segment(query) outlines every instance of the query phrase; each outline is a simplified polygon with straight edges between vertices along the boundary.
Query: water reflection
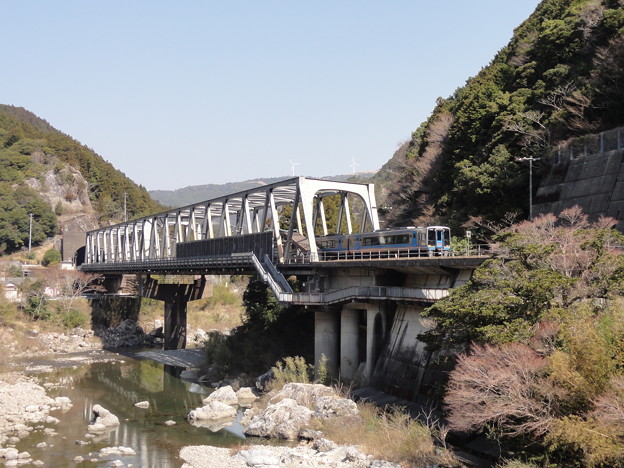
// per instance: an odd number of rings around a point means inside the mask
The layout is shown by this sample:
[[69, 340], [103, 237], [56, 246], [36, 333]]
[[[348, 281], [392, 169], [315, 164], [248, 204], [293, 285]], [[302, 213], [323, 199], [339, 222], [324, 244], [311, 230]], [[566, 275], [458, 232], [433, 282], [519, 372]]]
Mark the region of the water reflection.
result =
[[[203, 444], [218, 446], [235, 446], [245, 442], [240, 425], [236, 421], [230, 426], [213, 433], [206, 428], [192, 426], [185, 420], [188, 412], [202, 405], [202, 400], [211, 389], [192, 383], [182, 381], [177, 377], [182, 369], [153, 362], [126, 357], [123, 361], [91, 364], [74, 369], [60, 369], [42, 376], [42, 383], [48, 382], [56, 384], [48, 393], [51, 397], [66, 396], [72, 400], [73, 407], [63, 413], [56, 411], [51, 414], [60, 419], [60, 423], [53, 426], [59, 434], [50, 436], [38, 431], [20, 443], [17, 449], [30, 452], [33, 458], [43, 460], [46, 466], [107, 466], [111, 460], [120, 459], [126, 464], [145, 467], [179, 467], [182, 463], [178, 456], [180, 448], [186, 445]], [[87, 425], [93, 416], [92, 409], [95, 404], [99, 404], [119, 417], [120, 425], [109, 432], [87, 439]], [[117, 455], [100, 458], [97, 464], [89, 462], [102, 447], [125, 446], [135, 450], [136, 456], [124, 457]], [[136, 408], [134, 404], [141, 401], [148, 401], [150, 405], [147, 409]], [[77, 456], [83, 456], [87, 462], [75, 464], [71, 461]], [[49, 447], [41, 449], [34, 446], [40, 442], [45, 442]], [[176, 425], [168, 426], [164, 424], [169, 420], [175, 421]], [[89, 442], [81, 446], [77, 441]]]

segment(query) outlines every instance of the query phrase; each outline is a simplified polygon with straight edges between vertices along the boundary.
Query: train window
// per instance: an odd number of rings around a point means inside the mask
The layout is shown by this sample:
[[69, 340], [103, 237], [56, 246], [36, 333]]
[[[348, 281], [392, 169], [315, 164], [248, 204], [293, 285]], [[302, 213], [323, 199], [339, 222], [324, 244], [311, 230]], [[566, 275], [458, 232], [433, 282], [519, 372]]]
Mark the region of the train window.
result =
[[407, 244], [410, 242], [410, 238], [409, 234], [404, 234], [406, 235], [402, 235], [388, 236], [384, 237], [382, 243], [386, 244], [390, 244], [394, 245], [399, 244]]
[[334, 248], [336, 248], [338, 242], [334, 239], [330, 240], [319, 240], [318, 243], [319, 247], [323, 249]]
[[436, 239], [436, 231], [433, 229], [429, 229], [428, 232], [428, 244], [432, 244], [435, 245]]
[[363, 240], [362, 244], [365, 246], [378, 245], [380, 244], [380, 240], [379, 237], [365, 237], [367, 238], [363, 238]]

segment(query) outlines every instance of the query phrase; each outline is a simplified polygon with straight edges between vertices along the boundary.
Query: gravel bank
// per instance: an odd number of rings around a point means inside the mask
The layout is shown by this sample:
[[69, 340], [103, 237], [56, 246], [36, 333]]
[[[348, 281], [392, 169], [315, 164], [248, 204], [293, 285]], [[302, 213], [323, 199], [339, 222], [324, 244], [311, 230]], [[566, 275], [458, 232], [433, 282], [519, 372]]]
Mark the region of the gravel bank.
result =
[[185, 447], [180, 451], [180, 456], [185, 462], [183, 468], [312, 468], [320, 467], [333, 468], [401, 468], [396, 464], [379, 460], [375, 460], [359, 451], [355, 446], [340, 446], [327, 450], [319, 451], [308, 445], [301, 445], [294, 447], [262, 446], [254, 446], [235, 452], [230, 449], [207, 446], [191, 446]]

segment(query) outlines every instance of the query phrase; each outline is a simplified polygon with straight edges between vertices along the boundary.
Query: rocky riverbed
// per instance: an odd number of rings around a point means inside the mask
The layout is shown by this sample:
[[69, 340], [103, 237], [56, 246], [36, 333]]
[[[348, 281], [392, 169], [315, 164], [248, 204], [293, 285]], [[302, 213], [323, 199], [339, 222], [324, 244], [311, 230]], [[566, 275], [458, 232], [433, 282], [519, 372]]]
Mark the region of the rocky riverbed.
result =
[[[104, 351], [102, 346], [135, 341], [144, 335], [135, 323], [124, 322], [118, 328], [96, 333], [77, 328], [68, 333], [44, 333], [33, 330], [24, 342], [3, 330], [3, 355], [12, 355], [12, 362], [4, 362], [4, 372], [0, 372], [0, 461], [6, 466], [64, 466], [88, 461], [95, 466], [175, 466], [220, 468], [254, 467], [261, 468], [296, 467], [369, 468], [398, 468], [395, 464], [370, 458], [354, 446], [339, 446], [308, 428], [311, 418], [357, 415], [357, 408], [352, 401], [338, 396], [330, 388], [319, 385], [290, 384], [258, 406], [256, 389], [235, 385], [236, 391], [225, 382], [212, 384], [224, 386], [204, 398], [196, 397], [198, 405], [181, 420], [162, 409], [164, 402], [186, 406], [171, 394], [171, 384], [162, 383], [162, 371], [142, 366], [138, 374], [124, 356]], [[101, 395], [123, 390], [124, 400], [112, 398], [116, 415], [100, 404], [96, 392], [88, 390], [90, 402], [77, 412], [72, 409], [72, 399], [59, 395], [59, 387], [74, 384], [51, 381], [46, 378], [54, 369], [64, 368], [79, 374], [95, 364], [107, 365], [122, 377], [136, 375], [143, 386], [145, 381], [164, 385], [163, 391], [145, 386], [143, 390], [117, 389], [116, 378], [102, 377], [97, 385], [113, 385]], [[141, 417], [150, 418], [150, 431], [163, 432], [178, 431], [190, 444], [179, 451], [162, 463], [137, 452], [146, 447], [125, 447], [121, 439], [108, 436], [129, 421], [140, 421]], [[154, 349], [137, 355], [163, 364], [165, 368], [198, 367], [203, 354], [194, 349], [169, 352]], [[205, 438], [200, 435], [228, 429], [234, 424], [241, 427], [239, 436], [233, 437], [232, 448], [192, 443]], [[270, 438], [292, 440], [287, 446], [265, 445]], [[54, 463], [41, 454], [63, 452]], [[181, 430], [190, 426], [196, 431], [194, 437], [185, 436]], [[161, 408], [162, 415], [153, 416], [151, 401]], [[194, 371], [184, 371], [183, 376], [207, 377]], [[205, 391], [201, 385], [192, 383], [196, 391]], [[65, 432], [69, 425], [73, 431], [71, 436]], [[154, 396], [140, 400], [145, 394]], [[89, 425], [88, 412], [93, 419]], [[158, 400], [161, 391], [163, 400]]]

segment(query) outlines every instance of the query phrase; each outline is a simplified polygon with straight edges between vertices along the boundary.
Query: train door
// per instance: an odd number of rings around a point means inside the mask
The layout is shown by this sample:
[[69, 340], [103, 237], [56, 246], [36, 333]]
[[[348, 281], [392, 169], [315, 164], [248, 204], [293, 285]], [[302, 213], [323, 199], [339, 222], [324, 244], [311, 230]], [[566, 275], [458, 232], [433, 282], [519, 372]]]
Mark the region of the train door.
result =
[[435, 228], [428, 228], [427, 237], [427, 247], [429, 251], [433, 251], [436, 250], [437, 238], [436, 232]]
[[450, 250], [450, 229], [446, 228], [436, 230], [436, 248], [440, 250]]

